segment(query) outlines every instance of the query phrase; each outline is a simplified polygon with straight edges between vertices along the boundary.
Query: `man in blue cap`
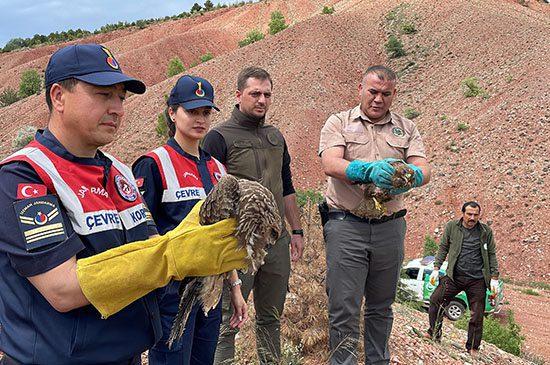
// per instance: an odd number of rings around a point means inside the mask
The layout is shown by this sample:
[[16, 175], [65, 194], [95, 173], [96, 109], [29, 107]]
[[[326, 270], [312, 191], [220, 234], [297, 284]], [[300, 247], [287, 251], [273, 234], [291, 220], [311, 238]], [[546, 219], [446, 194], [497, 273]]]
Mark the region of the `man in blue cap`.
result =
[[[123, 104], [127, 91], [139, 94], [146, 92], [143, 83], [124, 74], [111, 52], [100, 44], [66, 46], [53, 54], [46, 69], [46, 100], [50, 113], [47, 129], [37, 132], [35, 139], [26, 147], [0, 162], [0, 316], [0, 350], [5, 352], [0, 364], [140, 364], [140, 354], [155, 343], [161, 335], [158, 305], [153, 291], [173, 279], [222, 273], [243, 266], [244, 252], [236, 251], [236, 240], [231, 237], [235, 227], [235, 221], [226, 220], [211, 226], [201, 227], [198, 223], [198, 207], [190, 212], [187, 219], [171, 231], [160, 237], [139, 193], [131, 170], [115, 158], [97, 149], [114, 140], [124, 114]], [[221, 256], [219, 264], [201, 257]]]

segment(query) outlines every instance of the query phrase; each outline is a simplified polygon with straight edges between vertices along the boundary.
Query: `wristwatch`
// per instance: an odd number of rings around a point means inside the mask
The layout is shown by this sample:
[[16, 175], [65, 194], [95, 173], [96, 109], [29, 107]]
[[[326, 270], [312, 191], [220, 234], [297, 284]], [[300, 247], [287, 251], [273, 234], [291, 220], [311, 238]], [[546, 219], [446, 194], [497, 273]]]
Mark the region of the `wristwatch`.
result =
[[299, 235], [303, 237], [304, 235], [303, 229], [295, 229], [290, 232], [294, 235]]
[[231, 288], [235, 288], [234, 287], [242, 285], [242, 281], [240, 278], [236, 280], [235, 281], [230, 283]]

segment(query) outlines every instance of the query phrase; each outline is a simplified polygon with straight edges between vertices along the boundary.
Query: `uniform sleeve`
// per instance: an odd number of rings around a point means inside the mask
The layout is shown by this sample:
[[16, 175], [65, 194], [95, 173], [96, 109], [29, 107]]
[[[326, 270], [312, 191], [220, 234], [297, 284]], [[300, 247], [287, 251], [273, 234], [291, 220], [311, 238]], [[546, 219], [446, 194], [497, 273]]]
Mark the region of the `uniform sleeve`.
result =
[[332, 147], [341, 146], [346, 147], [345, 140], [342, 134], [342, 121], [335, 115], [331, 115], [327, 120], [321, 131], [320, 136], [320, 142], [318, 154], [321, 156], [322, 152], [327, 149]]
[[420, 133], [416, 127], [417, 126], [415, 126], [412, 132], [410, 140], [409, 147], [406, 152], [405, 160], [410, 157], [415, 156], [422, 157], [426, 158], [425, 149]]
[[283, 157], [282, 172], [283, 192], [283, 196], [286, 196], [295, 193], [295, 191], [292, 180], [292, 175], [290, 167], [291, 159], [286, 142], [284, 140], [284, 148]]
[[218, 131], [214, 130], [210, 130], [203, 139], [202, 144], [202, 149], [220, 162], [225, 165], [227, 160], [227, 146], [224, 138]]
[[449, 250], [450, 244], [450, 234], [451, 224], [453, 223], [448, 223], [445, 228], [443, 236], [441, 238], [439, 248], [434, 261], [434, 267], [439, 267], [440, 269], [447, 256]]
[[[35, 192], [42, 188], [47, 191], [42, 181], [28, 164], [21, 162], [16, 162], [1, 167], [0, 172], [0, 254], [6, 254], [11, 265], [20, 276], [27, 277], [42, 274], [62, 264], [85, 248], [79, 236], [74, 232], [66, 211], [57, 198], [49, 192], [32, 196], [27, 194], [33, 190], [25, 187], [39, 187]], [[18, 200], [18, 191], [23, 193], [26, 197]]]

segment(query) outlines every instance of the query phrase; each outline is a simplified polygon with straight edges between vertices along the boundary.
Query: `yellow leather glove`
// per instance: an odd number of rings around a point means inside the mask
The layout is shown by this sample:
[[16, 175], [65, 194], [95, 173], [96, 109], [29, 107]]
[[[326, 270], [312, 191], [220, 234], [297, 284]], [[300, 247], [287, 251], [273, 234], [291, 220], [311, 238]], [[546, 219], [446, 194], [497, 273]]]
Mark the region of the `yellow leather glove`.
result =
[[235, 219], [227, 219], [211, 225], [200, 226], [199, 221], [199, 209], [203, 202], [199, 202], [177, 227], [164, 235], [123, 245], [77, 261], [77, 276], [83, 293], [93, 306], [106, 318], [157, 288], [167, 285], [172, 279], [181, 280], [187, 276], [202, 276], [215, 275], [245, 267], [246, 250], [237, 249], [237, 241], [234, 235], [236, 224]]

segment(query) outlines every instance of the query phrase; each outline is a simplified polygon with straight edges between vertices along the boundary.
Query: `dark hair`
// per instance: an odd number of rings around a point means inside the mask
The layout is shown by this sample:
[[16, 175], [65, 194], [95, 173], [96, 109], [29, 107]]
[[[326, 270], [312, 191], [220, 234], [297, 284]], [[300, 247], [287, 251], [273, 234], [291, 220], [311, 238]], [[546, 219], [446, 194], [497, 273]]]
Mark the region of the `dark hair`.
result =
[[242, 92], [246, 87], [248, 79], [251, 78], [255, 78], [261, 80], [268, 80], [273, 88], [273, 82], [271, 78], [269, 73], [265, 70], [259, 67], [251, 66], [252, 67], [247, 67], [242, 70], [239, 74], [237, 80], [237, 89]]
[[375, 66], [370, 66], [365, 73], [363, 79], [369, 74], [374, 73], [380, 80], [385, 81], [395, 81], [397, 80], [397, 76], [394, 71], [387, 67], [382, 65], [373, 65]]
[[[74, 88], [78, 82], [78, 80], [74, 78], [67, 78], [69, 79], [62, 80], [58, 82], [55, 82], [58, 84], [63, 88], [69, 91], [69, 92], [73, 91]], [[53, 84], [46, 86], [45, 96], [46, 98], [46, 103], [48, 107], [50, 113], [52, 112], [53, 108], [52, 101], [50, 95], [51, 88]]]
[[473, 201], [468, 201], [464, 203], [461, 210], [464, 214], [466, 207], [478, 208], [479, 210], [479, 212], [481, 212], [481, 208], [479, 204], [477, 202]]
[[182, 106], [178, 104], [173, 104], [175, 105], [169, 105], [165, 108], [164, 113], [164, 118], [168, 128], [168, 133], [169, 137], [173, 137], [175, 136], [176, 128], [175, 123], [171, 118], [169, 113], [169, 109], [171, 109], [174, 113], [177, 112], [178, 108], [182, 107]]

